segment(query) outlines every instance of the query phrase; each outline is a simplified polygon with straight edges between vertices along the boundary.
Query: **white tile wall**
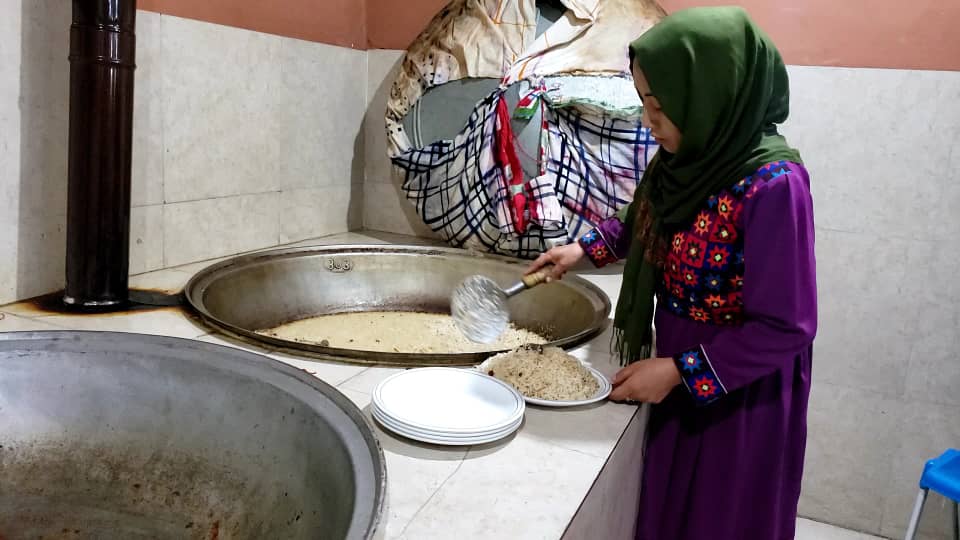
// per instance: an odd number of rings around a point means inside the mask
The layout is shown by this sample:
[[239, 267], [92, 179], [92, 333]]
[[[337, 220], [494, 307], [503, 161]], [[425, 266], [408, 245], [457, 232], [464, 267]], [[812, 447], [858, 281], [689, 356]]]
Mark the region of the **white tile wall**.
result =
[[140, 10], [137, 15], [137, 50], [135, 80], [133, 148], [132, 163], [132, 205], [136, 207], [164, 204], [163, 162], [164, 154], [164, 142], [162, 98], [163, 67], [161, 15]]
[[[363, 206], [363, 121], [366, 105], [367, 57], [364, 52], [140, 11], [137, 19], [138, 42], [135, 93], [130, 269], [135, 273], [361, 228]], [[0, 304], [56, 290], [63, 285], [66, 210], [70, 3], [57, 0], [13, 0], [0, 4], [0, 228]]]
[[402, 179], [398, 177], [386, 153], [385, 108], [391, 86], [404, 51], [388, 50], [370, 50], [368, 54], [369, 75], [367, 84], [368, 102], [364, 125], [365, 141], [365, 169], [366, 181], [364, 203], [364, 225], [366, 229], [429, 237], [436, 237], [419, 219], [412, 204], [404, 196], [399, 187]]
[[301, 189], [363, 183], [363, 119], [366, 108], [366, 80], [367, 58], [366, 52], [301, 41], [285, 39], [281, 41], [280, 56], [281, 77], [279, 83], [276, 114], [283, 127], [278, 134], [280, 143], [279, 186], [283, 189]]
[[[801, 515], [859, 530], [878, 533], [883, 512], [883, 503], [899, 441], [898, 425], [901, 419], [898, 400], [874, 392], [815, 380], [811, 396], [808, 416], [809, 428], [806, 463], [800, 509]], [[818, 366], [832, 361], [825, 355], [815, 356], [814, 375], [816, 379]]]
[[20, 93], [21, 33], [21, 9], [20, 0], [4, 3], [0, 11], [0, 232], [0, 282], [0, 301], [16, 298], [18, 267], [18, 237], [17, 233], [19, 221], [20, 135], [20, 113], [18, 101]]
[[362, 227], [362, 211], [363, 185], [358, 183], [317, 188], [290, 189], [280, 193], [280, 243], [284, 244], [358, 229]]
[[791, 118], [786, 131], [800, 149], [813, 174], [819, 226], [851, 232], [881, 234], [886, 237], [917, 238], [934, 234], [943, 239], [943, 228], [936, 218], [943, 202], [941, 197], [950, 174], [945, 166], [953, 146], [943, 132], [957, 122], [957, 117], [943, 119], [940, 102], [947, 88], [960, 84], [960, 73], [926, 72], [898, 70], [794, 67], [790, 69], [792, 94]]
[[187, 202], [167, 204], [163, 207], [164, 266], [168, 267], [252, 250], [278, 243], [280, 223], [279, 207], [280, 195], [277, 191], [259, 194], [243, 195], [198, 200]]
[[131, 211], [130, 234], [130, 274], [139, 274], [163, 268], [164, 264], [164, 244], [163, 229], [164, 207], [161, 203], [156, 205], [134, 207]]
[[[960, 406], [940, 405], [930, 403], [921, 398], [922, 394], [915, 394], [902, 402], [897, 430], [898, 443], [889, 476], [886, 483], [883, 516], [880, 529], [880, 534], [894, 538], [902, 538], [904, 534], [918, 490], [918, 483], [926, 459], [938, 456], [946, 449], [960, 447]], [[932, 493], [928, 498], [919, 529], [921, 540], [940, 540], [952, 538], [952, 504], [941, 496]], [[955, 363], [953, 370], [958, 370]]]
[[5, 173], [0, 181], [15, 202], [10, 218], [12, 227], [3, 229], [3, 246], [11, 251], [0, 254], [0, 265], [5, 278], [0, 299], [22, 298], [44, 293], [62, 286], [64, 269], [63, 257], [65, 244], [67, 140], [68, 112], [67, 102], [69, 73], [67, 61], [70, 4], [55, 0], [5, 2], [0, 18], [19, 20], [19, 30], [13, 33], [21, 43], [18, 52], [19, 75], [14, 71], [12, 81], [6, 80], [1, 84], [17, 91], [6, 103], [13, 104], [19, 119], [17, 148], [11, 150], [17, 162], [16, 172]]
[[386, 152], [385, 107], [393, 81], [400, 67], [404, 51], [392, 50], [369, 50], [368, 55], [367, 107], [364, 128], [368, 152], [366, 156], [365, 167], [367, 181], [379, 183], [392, 183], [392, 166]]
[[[960, 73], [861, 69], [791, 67], [792, 115], [785, 132], [801, 151], [811, 172], [818, 227], [818, 261], [820, 332], [815, 346], [814, 391], [811, 401], [809, 445], [801, 512], [816, 519], [891, 537], [903, 537], [923, 463], [949, 447], [960, 447], [960, 403], [956, 389], [960, 381], [960, 365], [956, 356], [960, 323], [960, 286], [954, 276], [960, 257], [955, 247], [960, 230], [960, 190], [954, 172], [960, 161]], [[926, 538], [946, 538], [946, 510], [934, 500], [923, 529]]]
[[[163, 162], [165, 263], [167, 267], [361, 227], [362, 198], [361, 146], [366, 74], [365, 52], [162, 16], [164, 158]], [[204, 234], [189, 234], [200, 229]]]
[[[902, 395], [906, 382], [912, 341], [907, 330], [917, 312], [917, 307], [905, 293], [905, 281], [908, 275], [907, 252], [911, 242], [902, 239], [821, 229], [817, 235], [817, 247], [820, 325], [814, 348], [817, 361], [815, 369], [817, 380], [878, 392], [893, 397]], [[856, 358], [869, 359], [870, 369], [866, 369]], [[849, 356], [833, 361], [840, 352], [846, 352]]]
[[276, 84], [280, 76], [280, 37], [184, 19], [162, 16], [161, 20], [162, 90], [161, 102], [164, 138], [163, 181], [165, 202], [170, 203], [278, 191], [276, 168], [279, 162], [279, 133], [282, 127], [275, 113]]
[[380, 231], [431, 238], [435, 236], [421, 221], [412, 204], [408, 201], [397, 183], [368, 182], [365, 186], [365, 193], [364, 224], [365, 228], [375, 231]]

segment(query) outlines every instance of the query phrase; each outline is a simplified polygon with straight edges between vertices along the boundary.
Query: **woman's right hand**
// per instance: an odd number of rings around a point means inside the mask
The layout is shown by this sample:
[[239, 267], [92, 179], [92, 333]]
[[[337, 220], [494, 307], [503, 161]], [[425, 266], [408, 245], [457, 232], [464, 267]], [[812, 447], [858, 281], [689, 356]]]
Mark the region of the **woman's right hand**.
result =
[[585, 253], [578, 241], [567, 245], [555, 247], [539, 256], [527, 269], [526, 274], [529, 275], [547, 266], [552, 265], [550, 272], [552, 280], [560, 280], [566, 272], [585, 257]]

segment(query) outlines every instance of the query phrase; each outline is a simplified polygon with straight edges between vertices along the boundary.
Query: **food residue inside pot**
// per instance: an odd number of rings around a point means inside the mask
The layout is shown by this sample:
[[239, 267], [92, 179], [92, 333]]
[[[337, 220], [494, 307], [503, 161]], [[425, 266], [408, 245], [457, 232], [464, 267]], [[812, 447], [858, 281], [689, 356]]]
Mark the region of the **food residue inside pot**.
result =
[[533, 332], [515, 326], [511, 324], [495, 343], [479, 344], [471, 341], [461, 334], [450, 315], [435, 313], [382, 311], [370, 311], [317, 316], [258, 331], [260, 334], [281, 339], [329, 347], [379, 352], [444, 354], [469, 353], [513, 349], [528, 344], [544, 344], [548, 339]]

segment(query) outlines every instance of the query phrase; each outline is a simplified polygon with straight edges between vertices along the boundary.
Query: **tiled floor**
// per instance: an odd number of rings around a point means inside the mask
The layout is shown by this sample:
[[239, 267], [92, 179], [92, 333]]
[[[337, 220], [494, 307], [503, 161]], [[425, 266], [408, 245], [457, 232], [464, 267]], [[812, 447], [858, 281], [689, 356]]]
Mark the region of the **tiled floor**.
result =
[[[69, 329], [135, 332], [198, 339], [223, 345], [247, 348], [240, 344], [209, 333], [209, 329], [199, 325], [180, 310], [172, 309], [140, 312], [117, 316], [76, 317], [38, 311], [28, 304], [16, 304], [0, 307], [0, 332]], [[301, 368], [337, 387], [353, 400], [366, 403], [372, 388], [393, 371], [385, 368], [369, 368], [311, 362], [268, 350], [256, 349], [256, 351]], [[132, 277], [131, 287], [145, 287], [173, 292], [181, 289], [193, 274], [216, 261], [209, 261]], [[796, 540], [878, 540], [874, 537], [802, 519], [798, 523]], [[353, 233], [299, 243], [305, 245], [344, 243], [386, 243], [398, 240], [395, 235], [377, 233], [365, 234]]]
[[799, 519], [795, 540], [879, 540], [881, 538], [852, 531], [804, 519]]

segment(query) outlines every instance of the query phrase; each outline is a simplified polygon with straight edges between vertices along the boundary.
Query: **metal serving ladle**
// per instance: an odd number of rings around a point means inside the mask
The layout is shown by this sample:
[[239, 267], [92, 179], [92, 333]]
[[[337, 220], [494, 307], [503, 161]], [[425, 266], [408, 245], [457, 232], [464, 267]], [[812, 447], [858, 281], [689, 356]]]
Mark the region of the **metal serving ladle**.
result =
[[451, 313], [455, 323], [464, 336], [474, 342], [486, 344], [495, 342], [506, 329], [510, 321], [510, 316], [507, 304], [508, 299], [524, 291], [551, 280], [551, 265], [536, 272], [525, 276], [517, 283], [503, 290], [494, 280], [484, 276], [474, 275], [467, 278], [454, 290], [451, 299]]

